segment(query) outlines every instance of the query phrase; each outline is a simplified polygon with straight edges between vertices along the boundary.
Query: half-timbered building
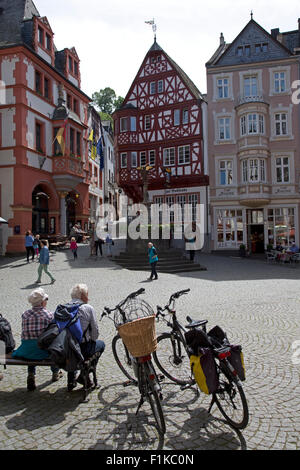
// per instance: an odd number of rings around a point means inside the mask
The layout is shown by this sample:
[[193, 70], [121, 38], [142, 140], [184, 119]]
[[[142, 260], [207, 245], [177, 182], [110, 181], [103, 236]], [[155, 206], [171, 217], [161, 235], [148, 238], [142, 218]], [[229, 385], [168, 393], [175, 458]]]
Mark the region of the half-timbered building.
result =
[[153, 203], [173, 205], [198, 204], [206, 204], [208, 183], [207, 156], [204, 140], [206, 125], [206, 103], [204, 97], [185, 73], [158, 44], [156, 40], [148, 52], [126, 96], [122, 107], [114, 113], [115, 145], [118, 184], [134, 203], [143, 202], [143, 181], [141, 169], [147, 165], [152, 168], [148, 175], [148, 191], [149, 201]]

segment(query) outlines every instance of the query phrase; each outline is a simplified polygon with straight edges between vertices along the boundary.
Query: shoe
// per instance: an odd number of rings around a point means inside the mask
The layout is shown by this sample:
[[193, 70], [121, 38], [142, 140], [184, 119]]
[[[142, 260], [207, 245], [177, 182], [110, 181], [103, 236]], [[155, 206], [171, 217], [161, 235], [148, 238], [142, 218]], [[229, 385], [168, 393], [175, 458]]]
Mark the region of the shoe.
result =
[[73, 382], [68, 382], [67, 388], [68, 390], [68, 392], [71, 392], [75, 387], [76, 389], [77, 383], [76, 381], [71, 381]]
[[60, 371], [58, 372], [54, 372], [52, 375], [52, 382], [56, 382], [61, 378], [63, 377], [63, 373]]
[[56, 279], [52, 279], [51, 284], [54, 284], [56, 281]]
[[34, 391], [36, 389], [35, 378], [34, 374], [28, 374], [27, 381], [27, 390], [30, 391]]
[[158, 277], [155, 277], [154, 280], [158, 280]]
[[[77, 382], [78, 383], [84, 386], [85, 386], [85, 384], [83, 376], [80, 374], [76, 380]], [[88, 378], [87, 383], [87, 389], [91, 388], [93, 385], [93, 384], [90, 379], [91, 378]]]

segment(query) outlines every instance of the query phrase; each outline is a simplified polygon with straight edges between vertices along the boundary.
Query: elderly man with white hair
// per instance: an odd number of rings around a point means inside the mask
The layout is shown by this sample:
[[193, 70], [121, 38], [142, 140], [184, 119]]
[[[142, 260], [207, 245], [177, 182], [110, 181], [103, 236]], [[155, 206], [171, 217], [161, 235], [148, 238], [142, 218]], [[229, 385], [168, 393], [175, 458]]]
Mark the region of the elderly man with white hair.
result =
[[[48, 295], [46, 293], [41, 287], [32, 292], [28, 298], [28, 300], [31, 305], [31, 309], [25, 311], [22, 315], [22, 327], [21, 344], [18, 349], [12, 353], [12, 357], [17, 358], [21, 358], [29, 360], [40, 361], [49, 358], [49, 353], [40, 349], [37, 344], [37, 340], [40, 335], [48, 326], [53, 320], [53, 313], [47, 310]], [[36, 370], [35, 366], [28, 366], [27, 389], [29, 391], [34, 391], [36, 388], [35, 380]], [[52, 381], [56, 382], [62, 375], [58, 368], [53, 366], [51, 367], [52, 373]]]
[[[80, 304], [80, 307], [78, 311], [78, 315], [83, 333], [83, 339], [81, 345], [80, 345], [82, 353], [86, 360], [98, 352], [102, 354], [105, 348], [105, 342], [98, 340], [99, 332], [98, 324], [94, 308], [88, 303], [89, 300], [88, 295], [88, 286], [85, 284], [77, 284], [70, 290], [71, 298], [71, 304]], [[68, 372], [68, 390], [70, 391], [77, 386], [77, 382], [84, 385], [84, 380], [81, 374], [76, 380], [76, 372]], [[92, 383], [88, 383], [88, 387], [90, 387]]]

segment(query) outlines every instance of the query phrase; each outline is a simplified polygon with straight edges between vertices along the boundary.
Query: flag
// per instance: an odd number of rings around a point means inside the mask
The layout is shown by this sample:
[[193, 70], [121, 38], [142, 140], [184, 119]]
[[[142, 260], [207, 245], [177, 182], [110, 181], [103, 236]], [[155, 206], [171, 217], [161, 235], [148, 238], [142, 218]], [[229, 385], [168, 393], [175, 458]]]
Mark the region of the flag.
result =
[[96, 145], [93, 144], [91, 148], [91, 158], [94, 160], [96, 160], [97, 156], [97, 149]]
[[97, 153], [100, 157], [100, 170], [102, 171], [104, 168], [104, 154], [102, 141], [102, 137], [100, 137], [100, 138], [97, 145]]
[[93, 142], [94, 138], [94, 130], [92, 129], [89, 137], [88, 140], [89, 141]]
[[67, 120], [65, 120], [62, 126], [58, 131], [54, 140], [55, 141], [56, 139], [59, 144], [62, 152], [63, 157], [65, 153], [66, 134], [66, 128]]

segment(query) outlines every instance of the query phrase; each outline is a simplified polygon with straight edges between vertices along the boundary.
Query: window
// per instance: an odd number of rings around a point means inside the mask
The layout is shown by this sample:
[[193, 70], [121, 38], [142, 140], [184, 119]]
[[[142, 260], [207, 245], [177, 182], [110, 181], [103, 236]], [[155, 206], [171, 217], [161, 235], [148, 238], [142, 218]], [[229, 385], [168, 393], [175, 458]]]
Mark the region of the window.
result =
[[217, 84], [218, 93], [218, 97], [219, 99], [228, 98], [229, 94], [229, 79], [227, 78], [221, 78], [223, 79], [218, 79]]
[[55, 127], [57, 128], [54, 128], [54, 136], [55, 140], [54, 141], [54, 156], [57, 156], [61, 154], [62, 152], [61, 153], [61, 148], [58, 141], [57, 141], [56, 137], [58, 132], [60, 128], [59, 127]]
[[75, 154], [74, 142], [75, 132], [73, 128], [70, 128], [70, 154], [73, 155]]
[[238, 47], [236, 52], [238, 57], [244, 56], [249, 57], [251, 53], [251, 47], [250, 45], [246, 45], [244, 46], [240, 46]]
[[74, 61], [74, 73], [77, 78], [78, 76], [78, 70], [79, 72], [78, 62]]
[[144, 119], [144, 122], [145, 130], [150, 130], [151, 128], [151, 117], [150, 115], [146, 115]]
[[131, 152], [131, 166], [132, 168], [136, 168], [137, 166], [137, 152]]
[[72, 100], [71, 95], [67, 94], [67, 105], [68, 109], [71, 109], [72, 107]]
[[279, 183], [288, 183], [290, 180], [289, 157], [277, 157], [276, 160], [276, 182]]
[[242, 116], [241, 119], [241, 135], [262, 134], [264, 134], [264, 116], [259, 114], [249, 114], [246, 116]]
[[81, 134], [82, 133], [78, 132], [76, 134], [76, 148], [77, 156], [80, 156], [81, 154]]
[[151, 166], [155, 166], [156, 162], [156, 155], [154, 150], [150, 150], [152, 151], [149, 151], [149, 165]]
[[254, 159], [243, 160], [242, 163], [242, 179], [243, 183], [250, 183], [265, 182], [266, 180], [266, 173], [265, 160], [263, 159], [254, 158]]
[[35, 88], [37, 93], [42, 94], [42, 76], [40, 72], [36, 71], [35, 74]]
[[175, 164], [175, 148], [169, 148], [163, 150], [163, 156], [164, 166], [174, 166]]
[[238, 56], [242, 56], [243, 54], [243, 47], [241, 46], [240, 45], [237, 49], [237, 54]]
[[180, 125], [180, 111], [181, 110], [177, 109], [175, 110], [174, 111], [174, 126], [176, 126]]
[[121, 156], [121, 168], [127, 168], [127, 153], [122, 153]]
[[246, 45], [244, 48], [244, 52], [245, 56], [250, 56], [251, 50], [250, 45]]
[[36, 136], [36, 149], [37, 151], [42, 153], [43, 151], [43, 126], [41, 123], [37, 122], [36, 122], [35, 128]]
[[274, 73], [274, 89], [275, 93], [282, 93], [286, 91], [286, 73], [284, 72], [278, 72]]
[[246, 97], [250, 97], [257, 96], [258, 92], [257, 81], [257, 76], [250, 76], [244, 78], [244, 96]]
[[259, 115], [259, 132], [260, 134], [264, 134], [264, 117], [263, 115]]
[[128, 119], [126, 118], [120, 118], [120, 132], [127, 132], [128, 130]]
[[44, 31], [39, 25], [38, 30], [38, 42], [42, 45], [44, 46]]
[[164, 89], [164, 84], [163, 80], [159, 80], [158, 82], [158, 86], [157, 89], [158, 93], [163, 93]]
[[255, 114], [249, 114], [248, 117], [248, 133], [251, 134], [256, 134], [258, 129], [257, 124], [257, 115]]
[[140, 152], [140, 166], [145, 166], [147, 164], [146, 157], [146, 152], [144, 151], [142, 152]]
[[256, 44], [255, 46], [255, 50], [256, 54], [263, 53], [267, 53], [268, 51], [268, 43], [262, 43], [260, 44]]
[[73, 102], [73, 110], [77, 115], [78, 113], [78, 100], [74, 99]]
[[189, 113], [188, 109], [184, 109], [183, 111], [182, 122], [184, 124], [188, 124], [189, 120]]
[[150, 94], [155, 94], [156, 92], [156, 82], [151, 82], [150, 85]]
[[130, 129], [132, 132], [136, 132], [136, 117], [130, 117]]
[[73, 72], [73, 60], [71, 56], [69, 56], [69, 71], [72, 72]]
[[294, 208], [286, 207], [280, 207], [272, 209], [268, 209], [268, 241], [271, 245], [275, 246], [278, 244], [282, 244], [288, 247], [292, 241], [295, 241], [295, 218], [296, 212]]
[[196, 221], [197, 217], [197, 213], [198, 197], [196, 194], [192, 194], [188, 196], [188, 200], [189, 204], [191, 207], [191, 219], [192, 221]]
[[275, 114], [275, 130], [276, 136], [287, 135], [287, 114], [285, 113], [277, 113], [279, 114]]
[[219, 163], [219, 173], [220, 179], [219, 181], [220, 185], [232, 185], [233, 181], [233, 164], [231, 160], [221, 160]]
[[50, 88], [49, 79], [45, 78], [44, 81], [44, 97], [48, 99], [50, 98]]
[[221, 118], [218, 120], [219, 136], [219, 140], [230, 140], [231, 136], [230, 128], [231, 120], [230, 118]]
[[178, 164], [186, 164], [190, 163], [190, 147], [189, 145], [187, 146], [183, 146], [178, 148]]
[[46, 46], [47, 50], [51, 51], [51, 46], [52, 44], [51, 37], [47, 32], [46, 34]]

